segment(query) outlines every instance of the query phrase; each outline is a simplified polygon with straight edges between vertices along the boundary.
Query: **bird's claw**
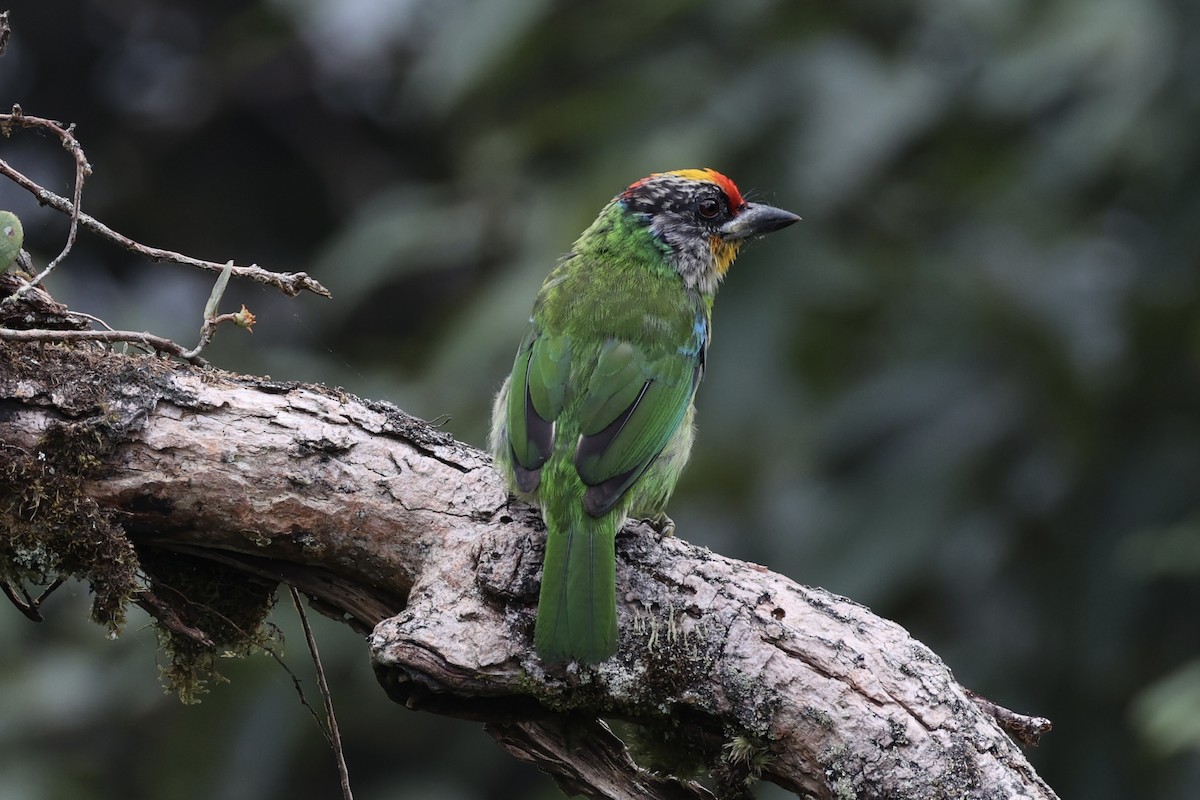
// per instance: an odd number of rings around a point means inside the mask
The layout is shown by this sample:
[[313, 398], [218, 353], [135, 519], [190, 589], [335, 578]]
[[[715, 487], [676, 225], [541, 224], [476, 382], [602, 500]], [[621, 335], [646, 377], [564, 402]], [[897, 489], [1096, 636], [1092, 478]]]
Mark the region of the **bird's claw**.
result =
[[663, 512], [660, 512], [653, 517], [641, 520], [651, 526], [660, 537], [673, 537], [676, 527], [676, 523], [667, 515]]

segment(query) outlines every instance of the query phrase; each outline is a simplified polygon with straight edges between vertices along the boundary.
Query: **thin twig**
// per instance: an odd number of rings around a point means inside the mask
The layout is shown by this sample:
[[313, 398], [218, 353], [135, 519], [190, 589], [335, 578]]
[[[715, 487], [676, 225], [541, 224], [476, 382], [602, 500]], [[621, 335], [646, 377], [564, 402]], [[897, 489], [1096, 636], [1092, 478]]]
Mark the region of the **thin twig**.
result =
[[207, 362], [198, 356], [192, 355], [180, 345], [168, 339], [147, 332], [72, 330], [67, 331], [43, 329], [17, 330], [0, 328], [0, 340], [32, 342], [64, 342], [93, 341], [109, 343], [118, 342], [130, 342], [139, 344], [149, 349], [178, 357], [198, 366], [207, 366]]
[[330, 693], [313, 634], [303, 607], [300, 595], [296, 588], [289, 586], [292, 599], [299, 615], [308, 645], [313, 658], [318, 683], [326, 709], [330, 738], [337, 762], [344, 800], [353, 800], [339, 729], [337, 725]]
[[75, 178], [72, 198], [69, 204], [70, 223], [67, 238], [63, 248], [57, 256], [49, 262], [43, 270], [5, 302], [10, 302], [22, 296], [33, 287], [39, 285], [66, 257], [72, 249], [77, 238], [82, 192], [85, 179], [92, 171], [81, 146], [73, 134], [74, 125], [63, 126], [55, 121], [39, 117], [29, 117], [24, 114], [19, 105], [14, 104], [11, 115], [0, 115], [0, 131], [10, 137], [13, 126], [42, 128], [51, 132], [59, 138], [64, 148], [70, 152], [75, 163]]
[[[14, 330], [0, 327], [0, 340], [69, 342], [73, 341], [128, 342], [140, 345], [151, 351], [166, 353], [199, 366], [204, 366], [208, 363], [198, 355], [209, 344], [218, 325], [228, 322], [251, 331], [256, 320], [253, 314], [243, 305], [241, 310], [206, 318], [202, 325], [200, 341], [195, 348], [189, 350], [171, 340], [146, 332], [122, 331], [114, 330], [101, 320], [90, 315], [79, 314], [109, 328], [103, 331], [42, 329]], [[222, 275], [229, 275], [230, 263]], [[25, 288], [33, 289], [32, 285], [27, 284]]]
[[[324, 726], [322, 719], [307, 698], [300, 678], [288, 665], [281, 654], [275, 648], [264, 643], [259, 643], [261, 648], [290, 678], [302, 706], [307, 709], [323, 736], [328, 742], [330, 738]], [[191, 606], [195, 606], [216, 617], [242, 637], [246, 639], [253, 638], [254, 634], [245, 630], [230, 618], [208, 605], [191, 600], [173, 586], [161, 585], [159, 588], [173, 593], [183, 602]]]
[[70, 314], [89, 320], [93, 323], [98, 325], [109, 331], [115, 331], [115, 329], [105, 321], [102, 319], [93, 315], [77, 311], [71, 311]]
[[[31, 193], [42, 204], [72, 215], [72, 231], [68, 243], [73, 243], [76, 224], [103, 238], [155, 262], [166, 261], [216, 272], [224, 271], [226, 264], [198, 259], [176, 252], [144, 245], [110, 228], [89, 215], [78, 210], [78, 203], [51, 192], [0, 159], [0, 173]], [[231, 270], [233, 275], [276, 287], [292, 297], [306, 290], [325, 297], [332, 297], [328, 289], [305, 273], [274, 273], [252, 264], [247, 266], [236, 266]], [[18, 106], [14, 106], [12, 114], [0, 114], [0, 134], [9, 135], [14, 126], [31, 127], [43, 127], [55, 133], [76, 156], [77, 171], [76, 198], [81, 190], [82, 181], [79, 177], [80, 163], [90, 169], [69, 128], [65, 128], [52, 120], [24, 115]], [[49, 267], [33, 280], [33, 286], [49, 271]], [[55, 261], [59, 261], [70, 249], [69, 245]]]
[[168, 629], [205, 647], [213, 647], [215, 642], [203, 631], [193, 626], [187, 625], [170, 606], [164, 603], [149, 589], [142, 589], [134, 598], [134, 602]]
[[25, 617], [34, 622], [41, 622], [45, 620], [34, 605], [28, 594], [22, 588], [21, 593], [22, 597], [17, 595], [17, 589], [7, 582], [0, 582], [0, 590]]
[[37, 598], [32, 598], [23, 588], [20, 590], [22, 597], [17, 597], [17, 590], [7, 582], [0, 582], [0, 589], [23, 615], [32, 621], [37, 622], [45, 621], [40, 612], [40, 605], [64, 582], [65, 578], [59, 577], [52, 582]]

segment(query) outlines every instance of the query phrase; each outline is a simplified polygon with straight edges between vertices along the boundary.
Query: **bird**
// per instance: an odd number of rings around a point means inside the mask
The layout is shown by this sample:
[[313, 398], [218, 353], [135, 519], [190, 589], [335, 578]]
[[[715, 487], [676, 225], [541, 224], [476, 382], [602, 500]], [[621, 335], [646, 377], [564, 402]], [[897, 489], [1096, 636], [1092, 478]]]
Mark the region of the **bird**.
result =
[[495, 465], [515, 496], [540, 508], [547, 535], [534, 632], [535, 652], [545, 664], [599, 664], [615, 654], [618, 643], [615, 574], [615, 537], [627, 518], [649, 520], [665, 535], [675, 528], [664, 510], [693, 447], [694, 396], [705, 370], [716, 291], [745, 241], [785, 228], [801, 217], [767, 204], [746, 201], [732, 180], [711, 168], [655, 173], [636, 181], [614, 197], [553, 268], [538, 292], [510, 372], [494, 399], [489, 443]]

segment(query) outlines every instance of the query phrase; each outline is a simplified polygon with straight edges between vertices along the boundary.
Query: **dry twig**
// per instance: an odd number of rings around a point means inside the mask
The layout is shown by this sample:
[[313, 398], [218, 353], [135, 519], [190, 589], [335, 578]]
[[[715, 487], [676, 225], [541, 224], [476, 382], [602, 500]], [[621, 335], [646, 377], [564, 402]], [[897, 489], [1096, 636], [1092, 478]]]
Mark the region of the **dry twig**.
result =
[[[216, 314], [217, 305], [231, 275], [239, 275], [277, 286], [293, 297], [303, 289], [325, 296], [330, 296], [326, 289], [303, 273], [270, 273], [255, 266], [237, 267], [231, 260], [221, 265], [142, 245], [112, 230], [80, 211], [83, 183], [92, 170], [75, 135], [74, 128], [46, 118], [26, 115], [19, 105], [14, 105], [11, 114], [0, 114], [0, 133], [10, 137], [15, 127], [42, 129], [53, 133], [72, 155], [76, 165], [73, 198], [69, 201], [45, 189], [0, 159], [0, 173], [34, 194], [41, 203], [69, 213], [70, 226], [66, 241], [60, 253], [40, 272], [29, 281], [19, 276], [20, 286], [0, 302], [6, 306], [24, 299], [65, 259], [74, 246], [80, 224], [109, 239], [152, 260], [167, 260], [207, 269], [216, 269], [221, 273], [205, 308], [199, 343], [190, 350], [170, 340], [146, 332], [116, 331], [92, 315], [79, 315], [100, 323], [107, 331], [65, 330], [54, 328], [0, 329], [0, 338], [15, 341], [69, 342], [92, 341], [109, 343], [128, 342], [140, 345], [153, 352], [169, 354], [198, 365], [207, 363], [198, 355], [209, 344], [218, 325], [228, 321], [249, 330], [256, 321], [244, 304], [239, 312]], [[24, 266], [29, 266], [28, 256], [23, 250], [19, 255]]]
[[17, 589], [7, 582], [0, 582], [0, 589], [23, 615], [30, 620], [36, 622], [45, 621], [40, 612], [40, 605], [64, 582], [65, 578], [59, 577], [49, 584], [37, 598], [32, 598], [24, 588], [20, 589], [20, 597], [17, 593]]
[[140, 345], [152, 351], [175, 356], [199, 366], [204, 366], [208, 363], [197, 355], [192, 355], [180, 345], [168, 339], [146, 332], [123, 331], [59, 330], [36, 329], [32, 330], [16, 330], [0, 328], [0, 340], [23, 342], [72, 342], [89, 341], [109, 343], [128, 342]]
[[[73, 193], [68, 209], [70, 216], [70, 225], [66, 241], [62, 250], [47, 266], [22, 288], [3, 302], [13, 302], [37, 285], [57, 267], [71, 251], [77, 238], [83, 185], [86, 177], [91, 174], [91, 167], [78, 141], [73, 134], [75, 126], [71, 125], [65, 127], [55, 121], [39, 117], [26, 117], [19, 105], [14, 104], [11, 115], [0, 115], [0, 130], [6, 137], [10, 137], [14, 126], [39, 128], [49, 131], [59, 138], [64, 148], [70, 152], [75, 163], [75, 177]], [[12, 168], [0, 159], [0, 170], [7, 174]], [[67, 200], [60, 198], [66, 204]]]
[[[49, 131], [60, 139], [76, 160], [76, 178], [73, 199], [69, 200], [45, 189], [0, 158], [0, 173], [33, 194], [39, 203], [71, 215], [71, 228], [65, 248], [29, 285], [37, 285], [69, 252], [74, 243], [77, 227], [81, 226], [93, 233], [154, 262], [166, 261], [216, 272], [224, 271], [227, 264], [203, 260], [172, 251], [143, 245], [80, 211], [80, 200], [84, 178], [92, 171], [73, 133], [73, 128], [48, 119], [26, 115], [16, 104], [10, 114], [0, 114], [0, 132], [9, 137], [14, 127], [38, 127]], [[232, 267], [232, 275], [277, 287], [291, 297], [305, 290], [326, 297], [332, 294], [320, 283], [303, 272], [289, 273], [274, 273], [252, 265]]]
[[308, 646], [313, 659], [318, 684], [327, 714], [328, 736], [337, 762], [342, 792], [344, 800], [353, 800], [341, 738], [333, 707], [331, 695], [320, 658], [316, 642], [297, 588], [289, 586], [291, 597], [300, 619]]
[[134, 597], [134, 602], [168, 629], [200, 645], [207, 647], [212, 647], [214, 643], [205, 632], [184, 622], [170, 605], [163, 602], [150, 589], [143, 589]]

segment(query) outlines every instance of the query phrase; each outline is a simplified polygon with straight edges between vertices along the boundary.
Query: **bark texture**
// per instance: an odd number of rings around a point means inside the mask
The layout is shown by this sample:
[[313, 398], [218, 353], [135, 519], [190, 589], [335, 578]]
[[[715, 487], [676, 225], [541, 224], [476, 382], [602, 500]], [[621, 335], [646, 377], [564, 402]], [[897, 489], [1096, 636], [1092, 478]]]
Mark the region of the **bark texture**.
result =
[[[959, 686], [944, 662], [901, 628], [843, 597], [799, 585], [758, 565], [737, 561], [631, 523], [617, 539], [621, 651], [598, 669], [547, 668], [532, 654], [531, 637], [544, 535], [536, 512], [511, 500], [486, 455], [384, 403], [363, 401], [338, 390], [238, 376], [142, 356], [122, 356], [94, 344], [75, 346], [0, 342], [0, 482], [9, 524], [65, 525], [30, 485], [73, 474], [70, 525], [99, 520], [130, 542], [142, 566], [176, 557], [203, 560], [256, 582], [295, 584], [322, 608], [366, 632], [378, 679], [391, 698], [411, 707], [483, 722], [503, 748], [551, 773], [564, 789], [599, 798], [738, 797], [759, 776], [802, 795], [829, 798], [1054, 798], [992, 716]], [[653, 773], [640, 769], [600, 716], [613, 721]], [[708, 790], [685, 779], [701, 771], [712, 774]]]

